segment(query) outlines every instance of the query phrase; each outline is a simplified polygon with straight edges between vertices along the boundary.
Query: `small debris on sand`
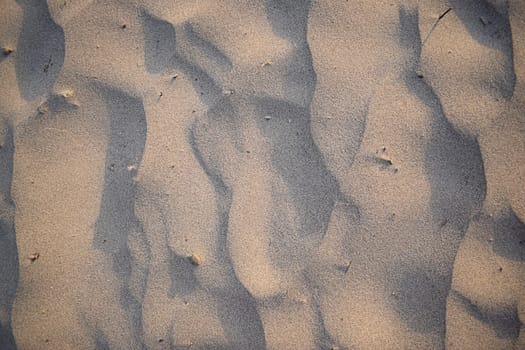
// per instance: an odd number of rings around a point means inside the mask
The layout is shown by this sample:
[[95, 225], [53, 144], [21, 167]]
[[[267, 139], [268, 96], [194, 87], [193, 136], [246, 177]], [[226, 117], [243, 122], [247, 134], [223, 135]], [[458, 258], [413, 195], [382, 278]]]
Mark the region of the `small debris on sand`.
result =
[[389, 159], [386, 157], [382, 155], [378, 155], [380, 156], [376, 156], [372, 157], [372, 160], [377, 163], [382, 167], [384, 168], [389, 167], [393, 165], [393, 162]]
[[47, 63], [45, 64], [43, 69], [44, 73], [48, 74], [49, 68], [53, 66], [52, 59], [51, 55], [50, 58], [49, 58]]
[[345, 274], [348, 272], [352, 263], [352, 261], [349, 261], [346, 265], [346, 267], [344, 271]]
[[30, 257], [28, 257], [31, 262], [34, 263], [39, 257], [40, 256], [39, 253], [34, 253], [30, 255], [28, 256]]
[[485, 26], [491, 23], [491, 22], [484, 17], [481, 17], [479, 18], [481, 23]]
[[268, 115], [263, 118], [266, 120], [271, 120], [272, 118], [272, 117]]
[[440, 20], [448, 14], [452, 9], [453, 8], [449, 8], [438, 17], [438, 21]]
[[197, 266], [199, 266], [200, 265], [202, 261], [200, 257], [195, 253], [191, 253], [193, 254], [189, 257], [189, 259], [192, 265]]
[[7, 46], [2, 49], [4, 50], [2, 50], [4, 55], [7, 56], [11, 54], [13, 51], [14, 53], [14, 49], [8, 46]]
[[268, 60], [261, 64], [262, 67], [264, 67], [272, 65], [272, 62]]
[[40, 105], [37, 109], [38, 114], [42, 115], [47, 113], [49, 109], [47, 103], [43, 103], [45, 104]]
[[65, 89], [60, 92], [60, 95], [67, 99], [68, 98], [73, 97], [74, 95], [74, 91], [71, 89]]

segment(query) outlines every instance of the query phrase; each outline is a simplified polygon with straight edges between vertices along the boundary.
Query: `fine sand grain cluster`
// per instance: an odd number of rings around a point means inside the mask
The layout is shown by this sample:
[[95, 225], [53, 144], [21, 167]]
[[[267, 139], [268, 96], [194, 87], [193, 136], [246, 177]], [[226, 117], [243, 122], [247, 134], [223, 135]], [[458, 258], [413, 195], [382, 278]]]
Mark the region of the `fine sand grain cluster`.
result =
[[0, 0], [0, 350], [138, 349], [348, 349], [525, 349], [525, 0]]

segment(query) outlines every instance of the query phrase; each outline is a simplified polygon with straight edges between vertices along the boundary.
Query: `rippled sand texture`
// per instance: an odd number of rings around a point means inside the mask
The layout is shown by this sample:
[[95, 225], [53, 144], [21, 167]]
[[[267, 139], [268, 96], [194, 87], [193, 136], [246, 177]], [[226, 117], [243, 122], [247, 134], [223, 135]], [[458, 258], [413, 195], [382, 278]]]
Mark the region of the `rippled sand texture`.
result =
[[0, 261], [0, 349], [525, 349], [525, 14], [525, 2], [520, 0], [311, 0], [183, 0], [1, 0], [0, 5]]

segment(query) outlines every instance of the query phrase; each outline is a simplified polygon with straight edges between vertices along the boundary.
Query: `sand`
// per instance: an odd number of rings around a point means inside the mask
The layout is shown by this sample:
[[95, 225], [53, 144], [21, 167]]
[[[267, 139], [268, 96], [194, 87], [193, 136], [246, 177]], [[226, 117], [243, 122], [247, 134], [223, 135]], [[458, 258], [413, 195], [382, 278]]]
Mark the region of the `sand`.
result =
[[110, 0], [1, 0], [0, 5], [0, 303], [0, 349], [19, 349], [525, 349], [525, 15], [524, 0], [226, 0], [222, 1]]

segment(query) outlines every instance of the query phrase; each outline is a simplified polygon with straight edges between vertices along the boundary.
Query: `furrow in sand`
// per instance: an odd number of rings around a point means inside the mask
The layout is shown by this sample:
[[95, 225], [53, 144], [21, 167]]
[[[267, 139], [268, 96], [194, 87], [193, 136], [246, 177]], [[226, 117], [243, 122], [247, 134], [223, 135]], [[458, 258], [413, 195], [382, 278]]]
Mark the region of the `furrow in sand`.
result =
[[0, 250], [0, 283], [1, 287], [0, 302], [1, 313], [0, 324], [0, 347], [7, 349], [7, 350], [16, 349], [15, 339], [13, 335], [11, 327], [12, 309], [19, 276], [18, 266], [19, 260], [16, 241], [15, 220], [14, 212], [15, 208], [13, 199], [11, 196], [11, 185], [13, 173], [14, 140], [13, 129], [7, 121], [0, 119]]

